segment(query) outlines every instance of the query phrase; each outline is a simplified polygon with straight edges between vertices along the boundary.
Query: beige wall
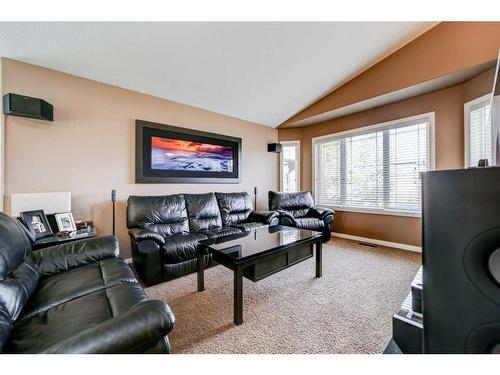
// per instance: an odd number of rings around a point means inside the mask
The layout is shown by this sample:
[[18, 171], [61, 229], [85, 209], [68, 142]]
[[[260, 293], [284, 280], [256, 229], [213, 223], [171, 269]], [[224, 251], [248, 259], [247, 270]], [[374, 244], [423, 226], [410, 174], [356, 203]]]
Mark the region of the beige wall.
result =
[[[464, 103], [491, 91], [494, 70], [492, 69], [463, 84], [441, 90], [340, 118], [301, 128], [279, 129], [279, 141], [297, 139], [301, 139], [301, 186], [303, 190], [312, 190], [312, 139], [316, 137], [430, 112], [435, 112], [435, 163], [436, 169], [445, 169], [464, 168], [464, 138], [463, 119]], [[369, 214], [338, 211], [333, 226], [335, 232], [418, 246], [421, 244], [421, 225], [420, 218], [375, 214]]]
[[[117, 233], [121, 244], [123, 257], [130, 257], [125, 215], [127, 197], [132, 194], [139, 195], [171, 194], [185, 192], [246, 191], [253, 195], [253, 187], [258, 186], [258, 208], [267, 207], [267, 191], [277, 188], [278, 163], [276, 154], [267, 152], [266, 144], [277, 141], [277, 130], [226, 116], [66, 74], [10, 60], [3, 59], [3, 91], [43, 98], [54, 105], [54, 123], [9, 116], [6, 122], [6, 194], [25, 192], [72, 191], [73, 215], [79, 219], [93, 219], [102, 234], [111, 233], [111, 214], [110, 189], [117, 189]], [[135, 119], [139, 119], [240, 137], [243, 145], [241, 184], [134, 184], [135, 153], [134, 144]]]

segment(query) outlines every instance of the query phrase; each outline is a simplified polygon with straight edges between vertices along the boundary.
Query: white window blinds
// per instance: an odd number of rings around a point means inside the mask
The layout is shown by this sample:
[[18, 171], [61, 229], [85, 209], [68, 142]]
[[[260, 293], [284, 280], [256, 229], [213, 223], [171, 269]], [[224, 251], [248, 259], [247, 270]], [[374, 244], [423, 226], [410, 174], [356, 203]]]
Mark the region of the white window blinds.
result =
[[421, 207], [420, 186], [421, 188], [420, 172], [430, 169], [430, 133], [431, 115], [425, 115], [409, 120], [402, 120], [385, 125], [375, 126], [365, 131], [360, 131], [314, 140], [315, 182], [315, 193], [318, 204], [344, 208], [362, 209], [362, 210], [419, 212]]
[[487, 159], [491, 165], [492, 149], [492, 132], [490, 114], [490, 97], [487, 96], [471, 102], [465, 105], [465, 114], [466, 118], [465, 122], [466, 130], [466, 150], [469, 150], [466, 154], [466, 167], [477, 167], [479, 159]]

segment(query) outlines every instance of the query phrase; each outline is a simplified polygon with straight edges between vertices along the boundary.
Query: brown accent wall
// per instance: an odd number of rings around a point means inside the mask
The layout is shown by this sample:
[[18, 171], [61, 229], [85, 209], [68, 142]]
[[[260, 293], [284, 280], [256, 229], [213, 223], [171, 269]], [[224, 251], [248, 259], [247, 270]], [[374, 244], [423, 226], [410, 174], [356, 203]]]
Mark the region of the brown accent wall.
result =
[[[343, 117], [300, 128], [279, 129], [279, 140], [286, 140], [297, 139], [300, 134], [301, 146], [301, 186], [303, 190], [312, 190], [312, 139], [316, 137], [431, 112], [435, 112], [435, 169], [447, 169], [464, 168], [464, 130], [463, 125], [464, 103], [491, 91], [494, 69], [490, 70], [462, 84], [405, 100]], [[333, 227], [335, 232], [394, 242], [420, 246], [421, 242], [421, 223], [420, 218], [377, 214], [371, 214], [337, 211]]]
[[[4, 123], [5, 117], [3, 114], [3, 100], [0, 103], [0, 211], [4, 211], [4, 202], [3, 198], [4, 194], [4, 171], [5, 149], [5, 132]], [[3, 98], [3, 93], [4, 95], [2, 81], [2, 65], [3, 61], [0, 57], [0, 96]]]
[[491, 61], [496, 60], [500, 46], [500, 22], [442, 22], [367, 70], [286, 121], [282, 126], [367, 99], [408, 87]]
[[492, 68], [481, 74], [466, 82], [462, 85], [463, 91], [463, 98], [464, 104], [468, 102], [484, 95], [492, 91], [494, 78], [495, 68]]
[[[257, 186], [259, 191], [258, 208], [267, 208], [267, 191], [278, 188], [277, 178], [278, 170], [277, 154], [267, 153], [266, 144], [277, 141], [277, 130], [223, 115], [51, 70], [10, 60], [3, 59], [3, 91], [43, 98], [54, 105], [54, 123], [9, 116], [6, 122], [6, 194], [26, 192], [71, 191], [73, 211], [76, 218], [94, 220], [101, 234], [111, 233], [111, 214], [110, 189], [117, 189], [117, 233], [121, 244], [123, 257], [130, 257], [129, 243], [126, 226], [126, 200], [129, 195], [147, 195], [220, 191], [246, 191], [253, 195], [253, 187]], [[241, 176], [241, 184], [134, 184], [135, 152], [135, 119], [139, 119], [241, 137], [243, 148]]]

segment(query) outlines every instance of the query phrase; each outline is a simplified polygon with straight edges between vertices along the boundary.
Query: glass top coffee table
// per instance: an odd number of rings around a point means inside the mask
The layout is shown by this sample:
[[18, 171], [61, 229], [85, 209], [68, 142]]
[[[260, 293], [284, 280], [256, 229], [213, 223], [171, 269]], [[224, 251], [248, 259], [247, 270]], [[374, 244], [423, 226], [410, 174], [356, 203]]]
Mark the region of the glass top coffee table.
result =
[[314, 244], [316, 251], [316, 277], [322, 277], [322, 237], [321, 232], [279, 226], [265, 227], [233, 235], [200, 241], [198, 248], [198, 292], [204, 291], [204, 257], [208, 252], [214, 261], [234, 271], [234, 322], [237, 326], [243, 323], [243, 277], [256, 282], [314, 256]]

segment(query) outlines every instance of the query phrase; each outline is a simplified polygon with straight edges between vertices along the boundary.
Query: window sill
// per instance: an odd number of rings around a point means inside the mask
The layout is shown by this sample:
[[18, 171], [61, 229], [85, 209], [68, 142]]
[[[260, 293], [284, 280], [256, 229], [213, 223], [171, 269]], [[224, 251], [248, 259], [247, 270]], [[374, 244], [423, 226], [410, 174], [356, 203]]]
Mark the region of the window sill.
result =
[[410, 217], [420, 218], [422, 213], [392, 210], [384, 210], [353, 208], [339, 207], [328, 205], [321, 204], [317, 203], [319, 207], [326, 207], [331, 209], [335, 211], [345, 212], [364, 213], [368, 214], [385, 215], [393, 216]]

